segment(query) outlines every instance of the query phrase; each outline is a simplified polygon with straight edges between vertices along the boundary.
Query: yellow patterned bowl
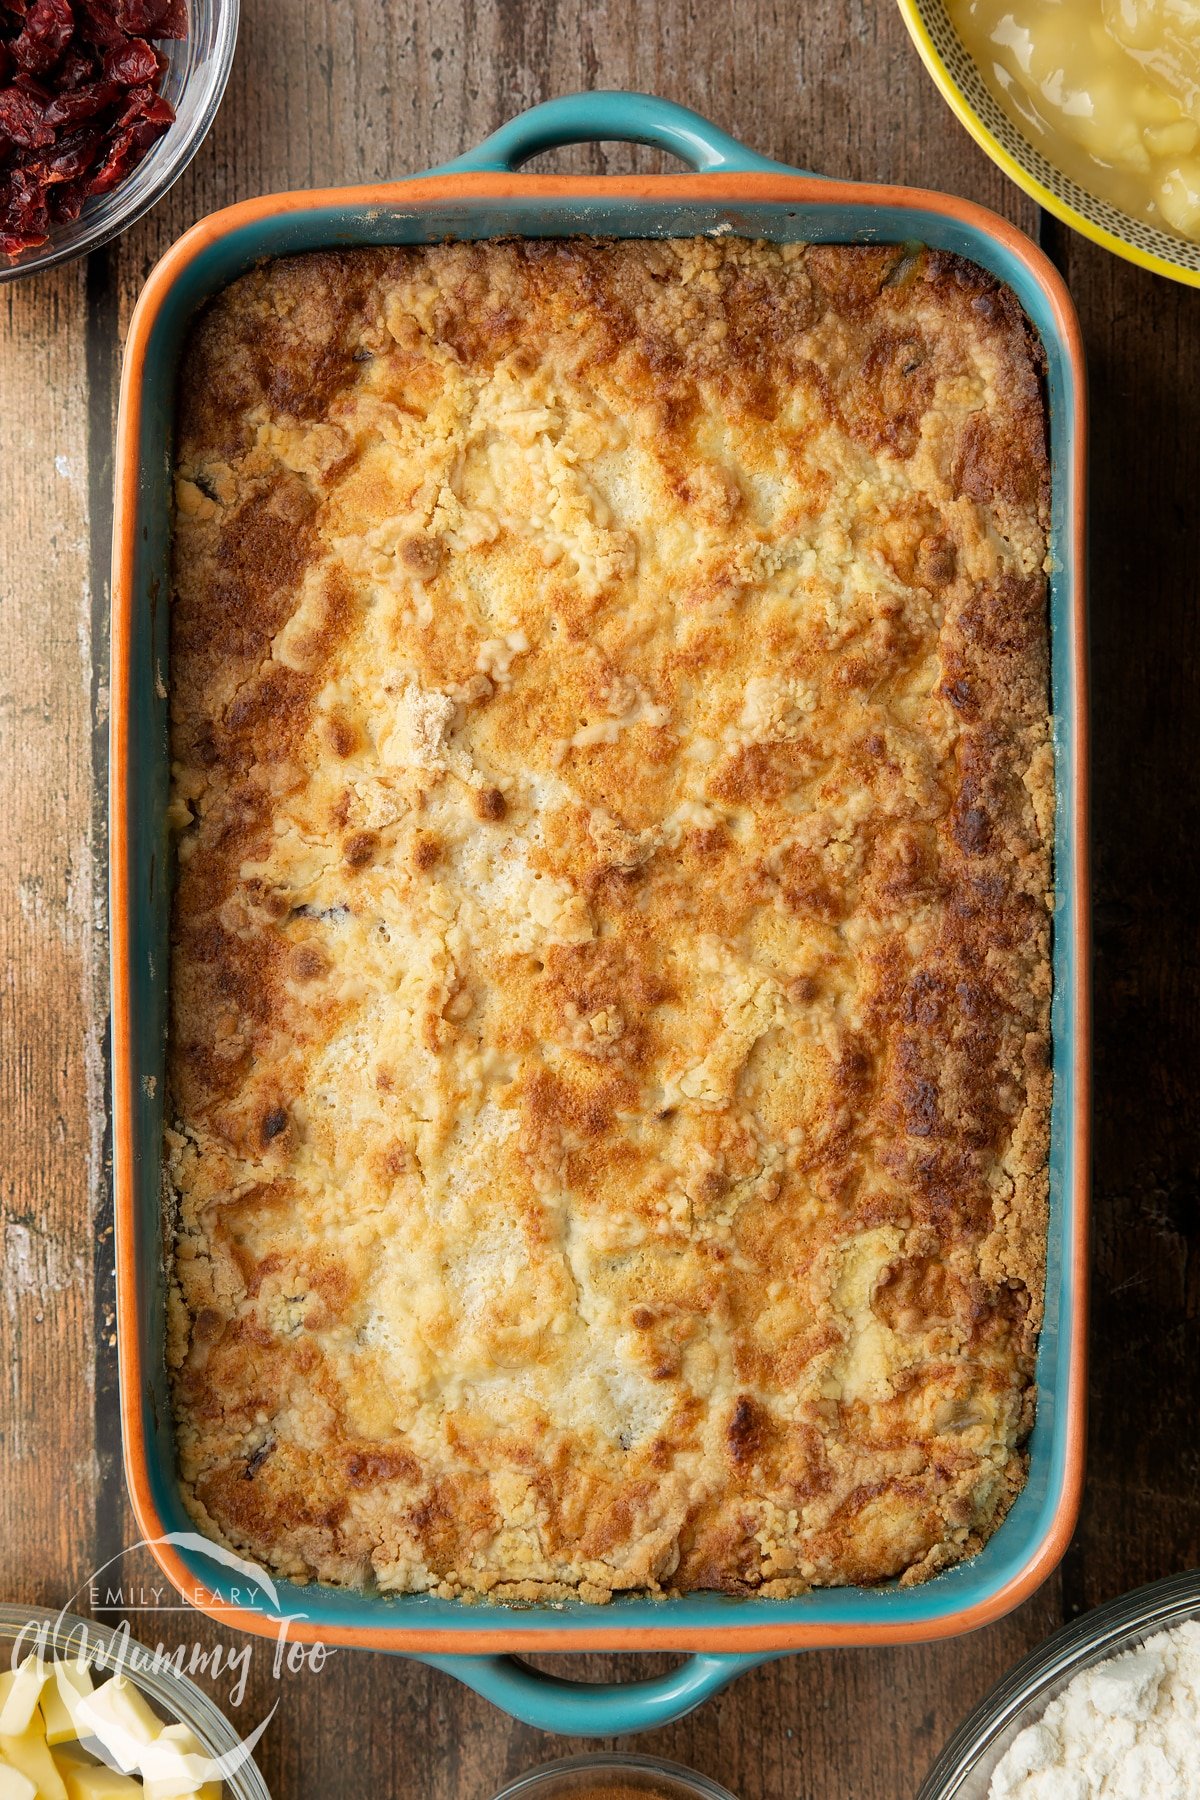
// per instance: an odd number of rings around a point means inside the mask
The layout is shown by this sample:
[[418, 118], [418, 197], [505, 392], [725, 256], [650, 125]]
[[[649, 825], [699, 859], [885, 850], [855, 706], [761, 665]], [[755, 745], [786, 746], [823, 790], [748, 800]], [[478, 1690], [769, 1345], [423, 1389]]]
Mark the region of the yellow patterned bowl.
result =
[[1090, 192], [1054, 166], [1003, 112], [953, 26], [943, 0], [898, 0], [899, 8], [922, 59], [954, 113], [997, 165], [1041, 206], [1106, 249], [1145, 268], [1192, 286], [1200, 286], [1200, 246], [1132, 217]]

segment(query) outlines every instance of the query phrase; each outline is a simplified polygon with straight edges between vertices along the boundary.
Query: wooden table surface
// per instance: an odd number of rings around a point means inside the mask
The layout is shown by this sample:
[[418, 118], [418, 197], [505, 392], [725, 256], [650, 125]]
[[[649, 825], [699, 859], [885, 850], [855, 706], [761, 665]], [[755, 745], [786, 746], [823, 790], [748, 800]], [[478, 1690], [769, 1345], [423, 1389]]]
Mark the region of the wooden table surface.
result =
[[[117, 1418], [106, 1060], [105, 806], [111, 445], [121, 342], [133, 300], [155, 258], [191, 220], [226, 202], [275, 188], [359, 181], [414, 170], [457, 154], [525, 105], [589, 86], [642, 88], [691, 104], [764, 153], [830, 173], [942, 187], [991, 205], [1037, 236], [1065, 273], [1083, 318], [1093, 396], [1091, 621], [1094, 684], [1096, 900], [1096, 1233], [1089, 1477], [1082, 1525], [1059, 1573], [1014, 1616], [971, 1637], [922, 1648], [809, 1654], [758, 1669], [675, 1728], [639, 1740], [639, 1747], [698, 1766], [749, 1800], [905, 1800], [952, 1727], [1000, 1673], [1064, 1619], [1139, 1582], [1200, 1563], [1200, 1082], [1200, 934], [1196, 929], [1200, 792], [1193, 749], [1200, 708], [1197, 499], [1200, 494], [1200, 296], [1112, 259], [1036, 211], [977, 151], [936, 96], [889, 0], [746, 0], [734, 10], [683, 0], [558, 0], [247, 0], [233, 77], [213, 132], [183, 179], [147, 220], [91, 259], [0, 289], [0, 1235], [0, 1599], [60, 1605], [71, 1596], [136, 1536], [124, 1496]], [[403, 1795], [483, 1800], [523, 1768], [574, 1746], [513, 1724], [445, 1676], [408, 1662], [351, 1652], [278, 1683], [260, 1651], [237, 1717], [248, 1729], [278, 1700], [259, 1758], [276, 1798]], [[136, 1634], [172, 1644], [217, 1640], [192, 1614], [135, 1617]], [[659, 165], [646, 153], [613, 149], [565, 153], [561, 166], [600, 172]], [[572, 1673], [612, 1677], [613, 1658], [567, 1658]], [[152, 1567], [135, 1555], [114, 1565], [128, 1601], [132, 1574]], [[623, 1675], [662, 1663], [626, 1657]]]

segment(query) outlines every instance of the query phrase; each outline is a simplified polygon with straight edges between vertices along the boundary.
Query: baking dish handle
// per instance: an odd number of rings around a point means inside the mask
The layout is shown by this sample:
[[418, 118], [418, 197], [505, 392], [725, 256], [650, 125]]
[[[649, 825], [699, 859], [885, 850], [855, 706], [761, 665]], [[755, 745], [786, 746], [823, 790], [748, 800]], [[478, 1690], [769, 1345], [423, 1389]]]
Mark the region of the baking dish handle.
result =
[[456, 1678], [513, 1718], [548, 1733], [594, 1737], [624, 1735], [663, 1726], [683, 1717], [748, 1669], [774, 1658], [772, 1654], [697, 1654], [666, 1674], [627, 1684], [577, 1682], [538, 1670], [512, 1656], [422, 1656], [420, 1660]]
[[566, 95], [531, 108], [506, 123], [473, 150], [429, 173], [511, 172], [542, 152], [571, 144], [612, 141], [644, 144], [676, 155], [697, 172], [770, 172], [805, 173], [756, 153], [689, 108], [649, 95], [615, 89]]

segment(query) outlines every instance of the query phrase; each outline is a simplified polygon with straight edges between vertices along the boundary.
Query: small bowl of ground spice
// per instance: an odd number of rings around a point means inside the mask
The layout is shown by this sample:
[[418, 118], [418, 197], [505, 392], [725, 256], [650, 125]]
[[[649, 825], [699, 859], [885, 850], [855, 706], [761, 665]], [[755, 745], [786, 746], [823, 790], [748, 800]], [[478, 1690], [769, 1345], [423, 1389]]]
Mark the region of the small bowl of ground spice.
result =
[[1101, 1800], [1200, 1800], [1200, 1570], [1153, 1583], [1100, 1607], [1062, 1629], [1003, 1678], [956, 1732], [929, 1774], [917, 1800]]
[[195, 154], [213, 120], [229, 75], [237, 34], [238, 0], [0, 0], [0, 281], [27, 274], [98, 248], [143, 215], [169, 188]]
[[599, 1753], [550, 1761], [528, 1771], [496, 1796], [496, 1800], [581, 1800], [735, 1800], [725, 1788], [708, 1777], [677, 1764], [647, 1756], [613, 1753]]

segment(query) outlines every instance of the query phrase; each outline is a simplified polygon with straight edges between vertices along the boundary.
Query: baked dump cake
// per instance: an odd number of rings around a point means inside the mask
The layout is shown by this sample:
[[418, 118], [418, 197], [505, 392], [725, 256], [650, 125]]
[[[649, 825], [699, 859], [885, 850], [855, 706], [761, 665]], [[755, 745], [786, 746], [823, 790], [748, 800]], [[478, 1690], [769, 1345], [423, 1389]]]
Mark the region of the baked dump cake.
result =
[[789, 1596], [813, 1585], [920, 1579], [979, 1548], [1022, 1484], [1043, 1281], [1047, 1180], [1052, 770], [1045, 579], [1048, 478], [1038, 347], [1012, 296], [962, 260], [886, 247], [784, 247], [726, 241], [500, 243], [303, 256], [248, 274], [202, 314], [185, 353], [177, 456], [171, 703], [179, 877], [174, 909], [168, 1172], [174, 1245], [169, 1348], [183, 1485], [201, 1528], [294, 1578], [516, 1600], [707, 1589]]

